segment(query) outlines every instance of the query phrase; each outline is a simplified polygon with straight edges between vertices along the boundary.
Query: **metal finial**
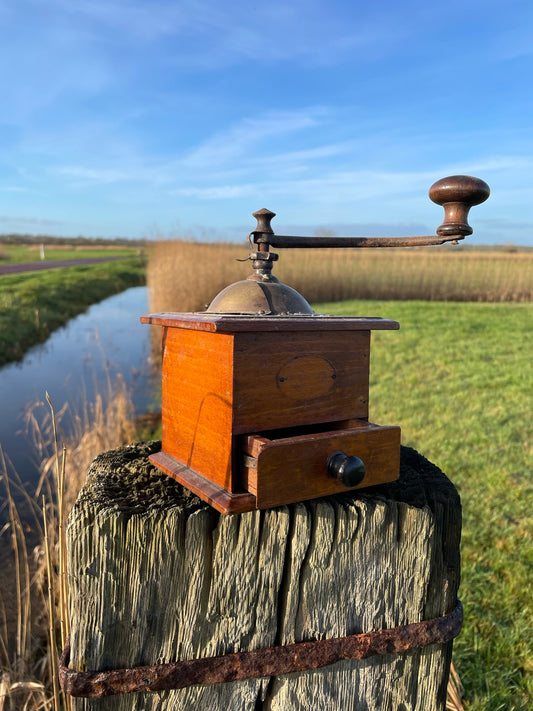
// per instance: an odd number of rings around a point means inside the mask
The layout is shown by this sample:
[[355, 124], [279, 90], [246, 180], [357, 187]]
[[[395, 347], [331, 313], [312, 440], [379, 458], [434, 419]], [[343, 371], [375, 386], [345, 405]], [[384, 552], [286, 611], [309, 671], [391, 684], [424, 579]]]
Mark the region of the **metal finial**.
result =
[[277, 214], [271, 211], [266, 208], [263, 208], [253, 213], [253, 215], [257, 221], [257, 226], [254, 232], [258, 232], [274, 234], [270, 224], [272, 219]]

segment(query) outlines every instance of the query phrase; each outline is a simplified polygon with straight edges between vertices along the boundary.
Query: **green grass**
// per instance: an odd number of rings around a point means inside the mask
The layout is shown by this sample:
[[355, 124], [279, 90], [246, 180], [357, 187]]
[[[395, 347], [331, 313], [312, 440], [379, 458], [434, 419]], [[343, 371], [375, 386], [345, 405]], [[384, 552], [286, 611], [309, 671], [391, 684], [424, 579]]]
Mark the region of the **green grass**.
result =
[[83, 266], [59, 268], [42, 271], [0, 276], [0, 366], [21, 358], [28, 348], [47, 339], [51, 332], [68, 321], [72, 317], [84, 311], [89, 305], [132, 286], [145, 284], [144, 261], [138, 257], [120, 261]]
[[[80, 259], [102, 257], [129, 256], [135, 256], [138, 252], [138, 248], [116, 247], [87, 248], [72, 246], [59, 249], [46, 245], [45, 248], [45, 261], [50, 261], [70, 259]], [[37, 262], [41, 261], [39, 248], [34, 245], [20, 245], [4, 244], [0, 242], [0, 264], [30, 262]]]
[[317, 312], [365, 316], [382, 316], [400, 321], [400, 332], [373, 332], [371, 358], [370, 419], [381, 424], [401, 424], [403, 443], [412, 446], [436, 463], [457, 486], [463, 502], [462, 575], [460, 594], [465, 610], [465, 626], [454, 646], [454, 660], [465, 687], [465, 708], [469, 711], [529, 710], [533, 708], [533, 496], [533, 304], [504, 304], [353, 301], [316, 306]]

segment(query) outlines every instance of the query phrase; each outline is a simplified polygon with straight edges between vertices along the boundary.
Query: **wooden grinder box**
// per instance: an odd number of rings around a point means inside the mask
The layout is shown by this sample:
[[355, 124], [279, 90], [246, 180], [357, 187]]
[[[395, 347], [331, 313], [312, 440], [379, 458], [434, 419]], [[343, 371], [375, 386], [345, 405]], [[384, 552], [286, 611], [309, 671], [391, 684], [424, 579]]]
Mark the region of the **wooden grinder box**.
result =
[[[320, 316], [313, 315], [256, 317], [239, 315], [162, 313], [141, 318], [143, 322], [163, 326], [162, 451], [150, 458], [159, 467], [226, 514], [284, 504], [394, 480], [399, 474], [400, 428], [379, 426], [368, 422], [369, 363], [371, 330], [398, 329], [399, 323], [385, 319]], [[361, 459], [365, 470], [360, 482], [351, 487], [328, 471], [328, 459], [336, 452]]]

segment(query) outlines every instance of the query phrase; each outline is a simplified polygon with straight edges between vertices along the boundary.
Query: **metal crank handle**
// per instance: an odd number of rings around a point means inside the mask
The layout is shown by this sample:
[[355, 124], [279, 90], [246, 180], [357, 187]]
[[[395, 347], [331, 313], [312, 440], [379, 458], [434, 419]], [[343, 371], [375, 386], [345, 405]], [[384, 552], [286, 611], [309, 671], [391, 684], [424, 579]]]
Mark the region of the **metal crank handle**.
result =
[[436, 229], [436, 235], [426, 236], [400, 237], [324, 237], [275, 235], [270, 224], [272, 219], [276, 214], [265, 208], [253, 213], [257, 221], [256, 228], [251, 234], [260, 251], [268, 252], [270, 247], [304, 248], [367, 247], [400, 247], [438, 245], [447, 242], [455, 242], [474, 232], [467, 219], [470, 208], [487, 200], [490, 194], [490, 188], [483, 180], [469, 176], [451, 176], [434, 182], [429, 191], [430, 200], [444, 207], [444, 222]]

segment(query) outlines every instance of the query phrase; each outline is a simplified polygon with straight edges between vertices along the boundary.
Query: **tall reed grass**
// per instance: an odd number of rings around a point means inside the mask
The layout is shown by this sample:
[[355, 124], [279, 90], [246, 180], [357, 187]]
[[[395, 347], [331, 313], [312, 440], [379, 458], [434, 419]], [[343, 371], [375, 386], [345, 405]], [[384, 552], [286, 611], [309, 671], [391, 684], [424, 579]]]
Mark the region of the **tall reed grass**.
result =
[[[299, 291], [309, 302], [340, 301], [351, 299], [466, 301], [498, 302], [503, 301], [525, 302], [533, 299], [533, 252], [469, 251], [445, 246], [434, 248], [393, 249], [304, 249], [282, 250], [280, 261], [275, 264], [274, 272], [280, 280]], [[247, 257], [247, 247], [233, 244], [213, 243], [206, 244], [182, 241], [162, 241], [149, 248], [147, 278], [153, 311], [201, 311], [222, 288], [235, 281], [246, 278], [251, 272], [250, 263], [235, 261]]]
[[68, 403], [52, 415], [43, 401], [37, 401], [30, 406], [26, 412], [26, 431], [32, 449], [36, 452], [40, 462], [41, 477], [36, 491], [37, 496], [47, 489], [57, 467], [56, 430], [68, 451], [65, 476], [65, 499], [66, 509], [70, 510], [84, 481], [87, 469], [93, 458], [100, 452], [131, 442], [136, 432], [134, 408], [130, 394], [123, 378], [119, 375], [113, 380], [108, 373], [107, 380], [92, 401], [84, 400], [79, 409], [72, 409]]
[[147, 282], [150, 292], [150, 308], [154, 311], [202, 311], [217, 293], [230, 283], [243, 279], [251, 272], [249, 263], [236, 261], [247, 257], [247, 246], [226, 243], [207, 243], [176, 241], [161, 241], [149, 247], [147, 269]]
[[[9, 536], [13, 559], [1, 561], [13, 574], [13, 588], [0, 590], [0, 608], [4, 610], [3, 621], [0, 625], [0, 711], [53, 709], [57, 711], [70, 709], [70, 699], [62, 697], [57, 680], [57, 658], [59, 648], [63, 646], [69, 631], [68, 614], [68, 590], [66, 570], [65, 518], [83, 484], [88, 466], [94, 457], [102, 451], [131, 442], [135, 435], [134, 410], [130, 395], [121, 377], [112, 381], [109, 376], [104, 391], [97, 394], [93, 402], [85, 402], [80, 412], [71, 412], [66, 404], [55, 414], [51, 401], [34, 403], [27, 413], [28, 435], [41, 463], [41, 476], [35, 495], [30, 495], [0, 449], [0, 477], [3, 485], [7, 510], [7, 522], [0, 531], [0, 544]], [[25, 519], [19, 513], [17, 500], [24, 505]], [[68, 421], [68, 434], [63, 434]]]

